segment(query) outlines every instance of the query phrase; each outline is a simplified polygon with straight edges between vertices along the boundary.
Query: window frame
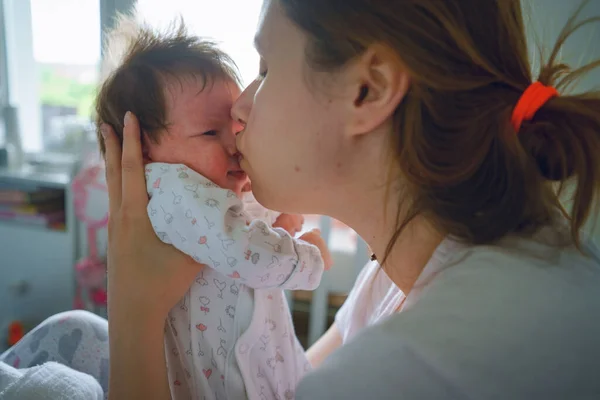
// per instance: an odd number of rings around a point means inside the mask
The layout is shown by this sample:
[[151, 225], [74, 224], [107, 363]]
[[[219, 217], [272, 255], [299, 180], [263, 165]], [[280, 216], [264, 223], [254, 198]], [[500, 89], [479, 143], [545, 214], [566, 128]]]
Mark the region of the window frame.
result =
[[8, 102], [8, 95], [9, 87], [7, 67], [8, 67], [7, 61], [6, 40], [5, 41], [6, 35], [6, 30], [4, 20], [4, 1], [2, 0], [0, 2], [0, 108], [4, 107]]
[[[2, 22], [3, 28], [3, 45], [6, 55], [6, 75], [7, 91], [4, 105], [16, 106], [18, 114], [18, 121], [21, 132], [21, 141], [25, 150], [41, 151], [41, 110], [37, 107], [32, 107], [39, 99], [37, 83], [37, 67], [33, 55], [30, 0], [2, 0], [3, 18]], [[23, 132], [29, 133], [25, 136]]]
[[[33, 37], [30, 0], [0, 0], [0, 109], [7, 105], [17, 106], [18, 112], [18, 118], [21, 131], [21, 140], [25, 153], [34, 154], [44, 152], [43, 143], [42, 120], [38, 82], [38, 71], [33, 52]], [[101, 45], [105, 41], [105, 33], [114, 25], [115, 17], [120, 13], [128, 13], [134, 6], [136, 0], [99, 0], [100, 35]], [[100, 46], [101, 52], [99, 68], [103, 58], [103, 46]]]

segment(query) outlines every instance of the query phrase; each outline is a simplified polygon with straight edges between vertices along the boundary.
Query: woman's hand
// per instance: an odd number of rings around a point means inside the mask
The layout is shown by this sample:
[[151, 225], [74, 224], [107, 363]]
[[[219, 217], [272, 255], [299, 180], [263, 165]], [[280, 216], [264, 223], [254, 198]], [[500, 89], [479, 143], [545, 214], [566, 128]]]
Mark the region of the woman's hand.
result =
[[148, 196], [146, 190], [139, 125], [137, 119], [129, 112], [125, 119], [123, 150], [113, 130], [107, 124], [101, 127], [106, 146], [106, 175], [109, 194], [108, 261], [108, 307], [110, 346], [109, 400], [142, 399], [170, 399], [164, 350], [164, 323], [169, 310], [182, 298], [202, 266], [171, 246], [160, 242], [150, 223], [147, 213]]
[[122, 151], [113, 130], [105, 124], [102, 128], [106, 133], [106, 176], [109, 198], [108, 255], [109, 307], [130, 308], [140, 312], [153, 314], [160, 319], [166, 318], [168, 312], [183, 296], [202, 266], [173, 247], [160, 241], [152, 228], [147, 212], [148, 197], [146, 187], [138, 121], [131, 113], [125, 122], [123, 147]]

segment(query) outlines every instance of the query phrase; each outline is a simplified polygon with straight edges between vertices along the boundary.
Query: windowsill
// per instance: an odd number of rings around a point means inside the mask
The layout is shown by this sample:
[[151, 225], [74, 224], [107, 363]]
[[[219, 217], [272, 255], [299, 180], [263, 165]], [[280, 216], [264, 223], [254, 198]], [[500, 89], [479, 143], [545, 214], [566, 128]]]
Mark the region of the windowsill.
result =
[[70, 154], [66, 153], [50, 152], [37, 152], [33, 153], [28, 153], [24, 156], [27, 163], [33, 166], [40, 167], [45, 167], [53, 169], [58, 168], [63, 168], [61, 169], [69, 168], [79, 161], [80, 155]]
[[26, 155], [26, 164], [18, 168], [6, 167], [0, 168], [0, 179], [22, 181], [26, 185], [39, 185], [51, 187], [63, 188], [70, 184], [76, 161], [76, 157], [66, 158], [58, 158], [52, 159], [51, 155], [45, 154], [46, 160], [29, 158], [32, 155]]

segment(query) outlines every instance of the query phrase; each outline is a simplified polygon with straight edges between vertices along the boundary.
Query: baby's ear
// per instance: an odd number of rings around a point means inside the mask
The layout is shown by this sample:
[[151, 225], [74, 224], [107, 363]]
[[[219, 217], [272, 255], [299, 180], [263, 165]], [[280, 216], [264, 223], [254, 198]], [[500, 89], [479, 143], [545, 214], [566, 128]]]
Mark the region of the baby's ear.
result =
[[144, 165], [145, 165], [152, 162], [152, 158], [150, 156], [150, 151], [149, 140], [147, 135], [146, 132], [142, 131], [141, 136], [142, 148], [142, 152]]
[[152, 160], [149, 155], [147, 150], [144, 147], [143, 154], [143, 161], [144, 165], [148, 164], [152, 162]]

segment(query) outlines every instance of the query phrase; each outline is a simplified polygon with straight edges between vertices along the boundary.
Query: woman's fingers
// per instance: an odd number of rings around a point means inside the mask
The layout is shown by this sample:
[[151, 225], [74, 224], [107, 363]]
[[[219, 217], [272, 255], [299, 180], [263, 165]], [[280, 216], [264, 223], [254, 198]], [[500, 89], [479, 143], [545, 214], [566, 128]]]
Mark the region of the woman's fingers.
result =
[[121, 190], [122, 186], [121, 181], [121, 161], [122, 153], [120, 144], [112, 127], [107, 124], [102, 124], [100, 129], [104, 139], [106, 151], [105, 152], [105, 159], [106, 177], [109, 199], [109, 215], [114, 215], [120, 207], [121, 201]]
[[141, 139], [141, 134], [138, 120], [131, 112], [127, 112], [125, 116], [123, 137], [123, 147], [121, 164], [122, 174], [122, 188], [123, 198], [121, 203], [122, 207], [129, 209], [129, 212], [136, 210], [145, 210], [148, 202], [148, 198], [145, 179]]

